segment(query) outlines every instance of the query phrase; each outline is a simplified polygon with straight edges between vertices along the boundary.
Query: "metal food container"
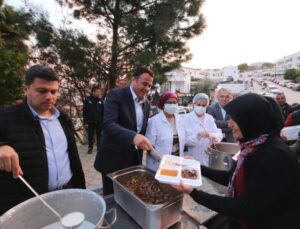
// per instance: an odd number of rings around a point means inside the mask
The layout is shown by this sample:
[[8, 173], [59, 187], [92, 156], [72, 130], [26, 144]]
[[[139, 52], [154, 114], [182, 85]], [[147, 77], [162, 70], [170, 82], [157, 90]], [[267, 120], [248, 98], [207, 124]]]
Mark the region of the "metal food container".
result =
[[240, 151], [240, 146], [237, 144], [220, 142], [222, 143], [217, 143], [210, 145], [206, 151], [206, 152], [209, 156], [209, 167], [213, 169], [225, 171], [227, 171], [231, 169], [234, 163], [233, 159], [232, 158], [234, 155]]
[[113, 183], [114, 191], [114, 196], [115, 200], [136, 222], [142, 227], [146, 229], [152, 229], [167, 228], [174, 224], [180, 220], [183, 202], [183, 194], [178, 192], [170, 187], [169, 185], [161, 184], [162, 189], [166, 191], [174, 194], [174, 198], [164, 203], [155, 205], [146, 203], [140, 199], [126, 188], [123, 184], [128, 180], [131, 176], [140, 174], [150, 176], [154, 179], [154, 173], [143, 166], [136, 166], [117, 171], [107, 175], [112, 179]]

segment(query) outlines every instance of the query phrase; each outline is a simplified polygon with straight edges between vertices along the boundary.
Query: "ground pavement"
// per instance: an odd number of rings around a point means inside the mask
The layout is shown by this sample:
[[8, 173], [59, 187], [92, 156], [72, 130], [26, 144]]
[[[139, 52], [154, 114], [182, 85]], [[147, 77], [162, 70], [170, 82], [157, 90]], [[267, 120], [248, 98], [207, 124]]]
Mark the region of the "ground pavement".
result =
[[[101, 174], [97, 171], [95, 170], [94, 166], [94, 162], [96, 155], [96, 146], [94, 146], [93, 153], [91, 154], [87, 154], [88, 146], [79, 144], [77, 146], [83, 169], [85, 175], [86, 185], [87, 189], [98, 189], [98, 188], [102, 189], [102, 179]], [[143, 164], [145, 165], [146, 160], [146, 156], [144, 153], [143, 158]]]
[[95, 170], [94, 166], [94, 162], [96, 154], [96, 148], [95, 146], [92, 154], [87, 154], [88, 147], [86, 146], [88, 145], [79, 145], [78, 143], [78, 150], [81, 161], [83, 168], [84, 173], [85, 175], [86, 185], [88, 189], [101, 188], [102, 188], [102, 181], [101, 174], [97, 171]]

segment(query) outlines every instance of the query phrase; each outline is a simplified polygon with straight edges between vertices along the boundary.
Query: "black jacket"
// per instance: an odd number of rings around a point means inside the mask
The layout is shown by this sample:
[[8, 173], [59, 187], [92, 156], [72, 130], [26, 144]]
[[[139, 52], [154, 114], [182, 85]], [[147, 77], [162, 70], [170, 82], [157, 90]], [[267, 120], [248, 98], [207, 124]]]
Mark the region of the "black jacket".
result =
[[103, 106], [103, 102], [101, 99], [93, 97], [94, 96], [88, 96], [84, 102], [83, 109], [83, 119], [85, 124], [102, 124], [103, 112], [104, 107]]
[[[246, 157], [243, 164], [244, 172], [244, 185], [243, 193], [237, 197], [224, 197], [212, 195], [199, 191], [194, 191], [190, 194], [196, 201], [211, 209], [233, 218], [230, 228], [240, 228], [237, 219], [242, 220], [246, 223], [247, 229], [264, 229], [268, 228], [277, 229], [293, 229], [300, 228], [300, 165], [295, 155], [283, 141], [278, 137], [280, 131], [283, 126], [283, 117], [277, 103], [272, 98], [265, 98], [259, 95], [251, 93], [247, 93], [236, 98], [226, 105], [225, 109], [237, 124], [243, 136], [238, 135], [238, 130], [234, 125], [236, 135], [239, 136], [239, 141], [244, 142], [252, 141], [264, 134], [268, 135], [266, 142], [258, 145], [253, 152]], [[218, 172], [207, 169], [203, 169], [202, 174], [207, 177], [224, 184], [228, 184], [232, 172]]]
[[[24, 173], [24, 177], [33, 187], [39, 194], [48, 192], [48, 167], [47, 156], [43, 132], [39, 121], [34, 118], [26, 102], [22, 104], [4, 109], [0, 111], [0, 145], [8, 145], [14, 148], [19, 155], [20, 165]], [[12, 174], [4, 171], [0, 171], [0, 215], [12, 207], [34, 196], [23, 183], [18, 179], [13, 179]], [[73, 174], [72, 183], [76, 188], [85, 188], [85, 180], [74, 136], [74, 129], [71, 121], [66, 114], [60, 112], [59, 120], [65, 133], [68, 143], [68, 150], [71, 170]]]
[[[247, 225], [247, 229], [251, 228], [256, 229], [265, 228], [292, 229], [300, 228], [300, 166], [294, 154], [289, 149], [287, 145], [276, 137], [268, 140], [255, 152], [245, 159], [245, 194], [240, 198], [221, 197], [208, 194], [201, 191], [194, 190], [191, 195], [197, 202], [213, 210], [225, 215], [230, 216], [234, 219], [244, 219]], [[220, 183], [227, 184], [231, 176], [230, 172], [222, 172], [206, 168], [202, 168], [202, 175]], [[232, 226], [237, 224], [233, 221], [230, 228], [239, 228]]]
[[211, 115], [212, 115], [215, 120], [216, 126], [222, 130], [222, 134], [223, 132], [225, 134], [226, 142], [236, 142], [236, 141], [233, 136], [232, 131], [228, 126], [228, 122], [230, 118], [230, 117], [226, 112], [225, 119], [223, 119], [222, 111], [221, 110], [220, 106], [217, 102], [211, 105], [212, 106], [207, 107], [207, 113]]
[[285, 120], [287, 117], [293, 110], [292, 107], [288, 104], [286, 103], [281, 107], [284, 118]]
[[[135, 135], [137, 134], [136, 117], [135, 106], [129, 86], [124, 88], [113, 89], [107, 94], [104, 106], [103, 131], [99, 150], [98, 150], [94, 165], [97, 171], [106, 174], [122, 169], [142, 163], [142, 151], [135, 149], [132, 143]], [[150, 105], [148, 101], [145, 101], [142, 107], [144, 114], [143, 125], [140, 133], [145, 135], [149, 115]]]

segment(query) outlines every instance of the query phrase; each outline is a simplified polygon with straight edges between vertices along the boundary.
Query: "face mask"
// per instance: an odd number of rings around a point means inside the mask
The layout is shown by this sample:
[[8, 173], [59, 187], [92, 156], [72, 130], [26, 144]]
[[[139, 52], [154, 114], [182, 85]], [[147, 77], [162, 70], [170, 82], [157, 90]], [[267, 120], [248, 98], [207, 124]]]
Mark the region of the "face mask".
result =
[[164, 111], [169, 114], [171, 115], [177, 113], [178, 107], [178, 105], [176, 104], [165, 104], [164, 107]]
[[195, 105], [194, 107], [194, 111], [197, 113], [195, 114], [202, 115], [206, 112], [206, 107], [199, 106]]

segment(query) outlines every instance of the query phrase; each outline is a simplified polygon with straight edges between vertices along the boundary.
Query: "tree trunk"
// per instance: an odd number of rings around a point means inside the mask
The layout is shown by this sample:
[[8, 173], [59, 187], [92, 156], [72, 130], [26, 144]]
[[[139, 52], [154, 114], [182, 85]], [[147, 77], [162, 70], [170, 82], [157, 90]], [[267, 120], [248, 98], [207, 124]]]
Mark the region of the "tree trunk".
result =
[[112, 55], [109, 70], [109, 89], [111, 89], [115, 87], [116, 80], [118, 76], [117, 75], [117, 71], [118, 51], [119, 51], [118, 44], [118, 30], [120, 22], [120, 17], [119, 13], [120, 9], [120, 4], [119, 0], [116, 0], [116, 2], [114, 10], [114, 18], [112, 27], [113, 29], [113, 33], [111, 51]]

